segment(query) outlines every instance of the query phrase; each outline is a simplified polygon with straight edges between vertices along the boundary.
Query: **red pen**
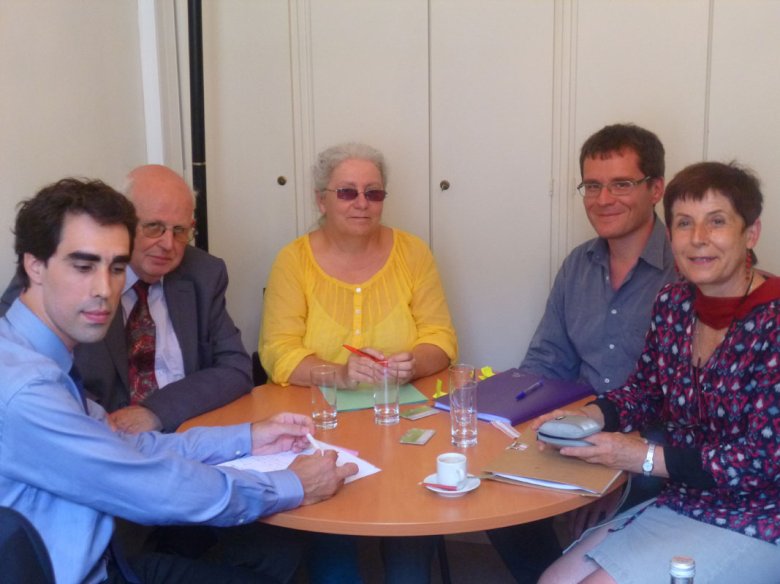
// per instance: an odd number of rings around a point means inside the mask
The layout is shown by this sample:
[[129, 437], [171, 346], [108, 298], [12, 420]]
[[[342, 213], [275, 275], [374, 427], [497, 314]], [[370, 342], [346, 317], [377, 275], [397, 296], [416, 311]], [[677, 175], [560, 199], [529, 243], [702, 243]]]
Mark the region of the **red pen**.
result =
[[451, 491], [457, 491], [459, 490], [457, 486], [453, 486], [434, 483], [424, 482], [417, 483], [423, 486], [435, 488], [440, 490]]
[[380, 359], [352, 346], [344, 344], [343, 347], [353, 353], [361, 356], [366, 357], [379, 364], [386, 366], [388, 362], [385, 360]]

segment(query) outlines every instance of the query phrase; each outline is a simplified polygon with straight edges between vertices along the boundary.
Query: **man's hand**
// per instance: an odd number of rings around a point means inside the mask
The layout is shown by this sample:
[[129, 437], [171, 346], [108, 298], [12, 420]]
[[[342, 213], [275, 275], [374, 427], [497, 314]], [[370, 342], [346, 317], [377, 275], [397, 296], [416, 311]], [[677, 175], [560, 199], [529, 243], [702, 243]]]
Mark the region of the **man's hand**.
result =
[[149, 431], [158, 431], [162, 430], [162, 423], [155, 413], [143, 406], [133, 405], [115, 411], [108, 416], [110, 425], [114, 431], [121, 431], [134, 434]]
[[310, 446], [306, 438], [306, 434], [315, 430], [313, 422], [310, 417], [301, 414], [289, 413], [279, 413], [263, 421], [251, 424], [252, 450], [252, 455], [269, 454], [291, 450], [298, 452]]
[[296, 473], [303, 486], [304, 494], [303, 505], [313, 504], [332, 497], [343, 484], [344, 480], [358, 471], [357, 466], [353, 463], [347, 463], [341, 466], [336, 466], [337, 452], [332, 450], [328, 450], [321, 454], [317, 453], [312, 455], [300, 455], [292, 462], [288, 469]]

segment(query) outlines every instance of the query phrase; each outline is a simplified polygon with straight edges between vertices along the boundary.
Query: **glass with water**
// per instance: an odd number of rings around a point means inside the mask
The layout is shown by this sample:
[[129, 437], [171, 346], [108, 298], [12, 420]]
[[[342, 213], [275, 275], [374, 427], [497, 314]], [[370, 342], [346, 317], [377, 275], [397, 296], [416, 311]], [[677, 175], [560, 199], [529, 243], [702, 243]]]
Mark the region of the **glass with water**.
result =
[[333, 366], [325, 365], [320, 365], [312, 368], [310, 372], [311, 388], [312, 418], [316, 427], [322, 429], [332, 429], [337, 427], [337, 396], [336, 371]]
[[381, 425], [390, 425], [399, 423], [400, 419], [399, 400], [399, 389], [398, 374], [397, 370], [392, 367], [384, 366], [376, 379], [374, 386], [374, 407], [375, 423]]
[[477, 445], [477, 383], [474, 379], [474, 366], [459, 363], [450, 367], [450, 424], [453, 444], [462, 448], [466, 448]]

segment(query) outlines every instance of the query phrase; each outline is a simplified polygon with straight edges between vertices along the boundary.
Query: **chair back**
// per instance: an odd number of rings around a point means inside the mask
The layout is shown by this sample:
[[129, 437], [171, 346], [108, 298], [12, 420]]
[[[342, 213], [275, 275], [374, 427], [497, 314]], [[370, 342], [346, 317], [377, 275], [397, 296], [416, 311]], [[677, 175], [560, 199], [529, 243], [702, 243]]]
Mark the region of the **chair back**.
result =
[[43, 541], [36, 529], [24, 516], [13, 509], [0, 506], [0, 580], [12, 584], [54, 584], [55, 581], [50, 557]]
[[268, 376], [262, 365], [259, 356], [259, 354], [256, 350], [252, 355], [252, 364], [253, 382], [255, 386], [265, 385], [268, 381]]

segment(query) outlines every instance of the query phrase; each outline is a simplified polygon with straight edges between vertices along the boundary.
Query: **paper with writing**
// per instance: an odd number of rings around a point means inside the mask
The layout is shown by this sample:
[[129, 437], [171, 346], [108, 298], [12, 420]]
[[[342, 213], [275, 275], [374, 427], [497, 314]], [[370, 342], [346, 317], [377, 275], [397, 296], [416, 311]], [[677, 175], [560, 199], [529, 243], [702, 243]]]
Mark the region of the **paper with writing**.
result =
[[[316, 450], [310, 448], [298, 453], [289, 451], [273, 454], [247, 456], [222, 463], [218, 466], [225, 466], [235, 468], [239, 470], [250, 470], [260, 472], [268, 472], [286, 469], [299, 454], [316, 454]], [[349, 483], [353, 481], [370, 475], [379, 472], [381, 469], [358, 457], [351, 451], [319, 441], [325, 448], [336, 450], [338, 454], [337, 465], [342, 465], [349, 462], [355, 463], [358, 467], [358, 473], [347, 478], [344, 483]]]

